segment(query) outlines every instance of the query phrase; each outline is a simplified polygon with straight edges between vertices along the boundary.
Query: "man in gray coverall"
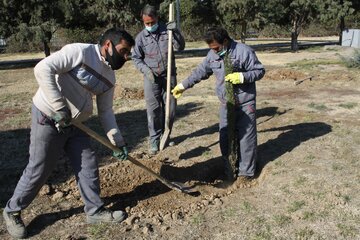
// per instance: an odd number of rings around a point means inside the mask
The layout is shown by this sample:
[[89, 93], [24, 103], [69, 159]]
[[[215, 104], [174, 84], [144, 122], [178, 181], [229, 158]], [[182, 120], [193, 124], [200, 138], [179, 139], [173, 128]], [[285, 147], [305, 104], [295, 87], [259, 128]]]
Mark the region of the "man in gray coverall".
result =
[[[156, 8], [147, 4], [142, 10], [141, 15], [145, 28], [137, 36], [135, 40], [135, 44], [132, 55], [132, 58], [135, 65], [144, 75], [144, 92], [146, 103], [150, 146], [149, 150], [150, 154], [156, 154], [159, 150], [159, 146], [161, 135], [164, 131], [166, 94], [166, 81], [167, 67], [172, 67], [171, 86], [172, 89], [176, 84], [176, 68], [174, 54], [172, 57], [172, 66], [167, 66], [168, 46], [168, 30], [172, 30], [174, 38], [173, 41], [173, 46], [175, 50], [183, 50], [185, 46], [185, 42], [183, 37], [177, 28], [175, 22], [171, 22], [166, 24], [159, 22]], [[170, 130], [174, 121], [176, 106], [176, 101], [171, 95], [170, 104]]]
[[[213, 73], [216, 78], [216, 92], [220, 102], [220, 146], [222, 155], [226, 158], [228, 157], [227, 117], [225, 81], [231, 82], [234, 87], [234, 95], [236, 103], [235, 110], [236, 118], [235, 127], [238, 134], [238, 142], [240, 149], [240, 153], [238, 169], [238, 176], [243, 180], [248, 181], [254, 176], [255, 171], [257, 144], [256, 115], [256, 91], [255, 82], [263, 77], [265, 73], [264, 68], [251, 48], [244, 44], [238, 43], [231, 39], [225, 29], [218, 27], [209, 29], [205, 35], [205, 40], [211, 49], [201, 64], [194, 70], [190, 76], [175, 87], [172, 91], [175, 98], [179, 98], [185, 90], [192, 87], [197, 83], [204, 79], [208, 79]], [[233, 68], [233, 72], [225, 76], [224, 59], [226, 55], [229, 57]]]
[[115, 75], [114, 70], [121, 68], [126, 61], [134, 44], [134, 39], [125, 30], [113, 28], [106, 31], [102, 36], [99, 44], [83, 44], [79, 43], [69, 44], [41, 61], [35, 66], [34, 71], [39, 87], [33, 99], [29, 155], [29, 162], [20, 179], [11, 198], [7, 203], [3, 213], [8, 232], [15, 238], [25, 238], [27, 233], [25, 226], [21, 218], [20, 211], [26, 208], [33, 200], [49, 176], [64, 152], [71, 162], [79, 191], [85, 206], [84, 210], [87, 216], [87, 223], [94, 223], [106, 222], [115, 223], [123, 221], [127, 214], [122, 211], [112, 211], [104, 207], [104, 203], [100, 197], [100, 189], [98, 163], [94, 152], [91, 148], [89, 136], [70, 123], [86, 121], [91, 116], [93, 109], [92, 97], [96, 95], [97, 108], [101, 124], [109, 140], [122, 151], [113, 154], [120, 159], [126, 159], [128, 154], [123, 137], [117, 125], [112, 107], [115, 81]]

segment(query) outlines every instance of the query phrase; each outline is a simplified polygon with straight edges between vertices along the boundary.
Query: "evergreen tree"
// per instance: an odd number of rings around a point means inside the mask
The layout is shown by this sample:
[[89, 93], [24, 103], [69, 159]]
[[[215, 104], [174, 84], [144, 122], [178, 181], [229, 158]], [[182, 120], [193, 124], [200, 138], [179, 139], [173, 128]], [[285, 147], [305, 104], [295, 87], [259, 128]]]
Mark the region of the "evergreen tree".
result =
[[333, 20], [337, 20], [339, 23], [339, 42], [341, 45], [342, 39], [342, 33], [345, 29], [345, 17], [350, 15], [354, 13], [353, 2], [349, 0], [320, 0], [318, 4], [319, 11], [320, 13], [319, 17], [322, 22], [327, 22]]
[[257, 0], [216, 0], [215, 3], [217, 15], [217, 17], [224, 27], [230, 32], [234, 33], [235, 37], [240, 36], [242, 42], [245, 42], [246, 35], [249, 24], [255, 21], [260, 19], [260, 7], [263, 1]]

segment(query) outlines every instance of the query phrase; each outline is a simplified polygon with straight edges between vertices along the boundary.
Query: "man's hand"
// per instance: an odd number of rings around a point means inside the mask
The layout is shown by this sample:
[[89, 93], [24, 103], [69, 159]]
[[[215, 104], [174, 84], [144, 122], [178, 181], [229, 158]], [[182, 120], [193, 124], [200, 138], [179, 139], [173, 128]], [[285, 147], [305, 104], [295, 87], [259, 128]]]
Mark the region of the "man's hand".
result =
[[231, 73], [225, 76], [225, 81], [227, 81], [233, 84], [243, 84], [244, 82], [244, 77], [242, 73], [240, 72], [233, 72], [235, 73]]
[[66, 107], [63, 108], [59, 110], [54, 114], [52, 118], [56, 123], [57, 124], [61, 127], [68, 127], [70, 125], [71, 119], [71, 114], [70, 110]]
[[177, 85], [176, 85], [172, 91], [171, 92], [176, 99], [180, 98], [182, 94], [185, 90], [185, 89], [182, 83], [181, 83]]
[[126, 146], [121, 146], [123, 147], [118, 147], [120, 151], [115, 151], [113, 152], [113, 156], [119, 160], [126, 160], [128, 156], [128, 151]]
[[176, 22], [174, 21], [173, 21], [166, 23], [167, 29], [167, 30], [171, 30], [172, 31], [177, 29]]
[[154, 84], [155, 82], [155, 77], [153, 73], [150, 68], [144, 73], [146, 79], [152, 83]]

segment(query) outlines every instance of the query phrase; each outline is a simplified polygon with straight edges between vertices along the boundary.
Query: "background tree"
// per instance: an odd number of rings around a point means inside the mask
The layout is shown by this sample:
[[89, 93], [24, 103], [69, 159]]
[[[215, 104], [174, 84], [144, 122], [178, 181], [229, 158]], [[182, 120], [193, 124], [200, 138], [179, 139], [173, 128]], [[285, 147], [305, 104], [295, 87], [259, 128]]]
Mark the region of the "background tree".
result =
[[242, 42], [245, 42], [248, 27], [251, 23], [260, 18], [260, 5], [262, 1], [256, 0], [215, 0], [215, 2], [217, 17], [221, 24], [231, 33], [235, 33], [235, 37], [240, 37]]
[[[186, 39], [191, 41], [196, 40], [202, 40], [204, 33], [209, 26], [217, 23], [216, 17], [212, 7], [213, 1], [209, 0], [180, 0], [180, 24], [182, 33], [185, 35]], [[162, 17], [164, 21], [168, 21], [168, 14], [169, 6], [170, 2], [176, 3], [173, 1], [167, 0], [160, 4], [160, 12]], [[196, 29], [196, 31], [193, 30]]]
[[338, 21], [339, 25], [339, 44], [343, 43], [342, 42], [342, 33], [345, 29], [345, 17], [350, 15], [354, 13], [354, 9], [352, 7], [353, 4], [352, 1], [346, 0], [320, 0], [322, 1], [318, 1], [318, 6], [320, 14], [320, 20], [324, 23], [328, 22], [329, 21], [334, 20]]
[[59, 26], [59, 24], [61, 17], [59, 8], [58, 1], [50, 0], [52, 1], [46, 0], [31, 0], [29, 1], [23, 1], [27, 4], [24, 5], [24, 11], [31, 9], [31, 11], [27, 11], [29, 19], [28, 23], [31, 30], [34, 34], [35, 39], [43, 43], [43, 47], [45, 55], [48, 56], [50, 55], [50, 49], [49, 44], [53, 34]]
[[59, 4], [59, 9], [62, 13], [61, 26], [65, 28], [72, 29], [80, 28], [89, 30], [93, 28], [98, 26], [102, 26], [104, 23], [96, 20], [98, 13], [94, 13], [93, 8], [91, 1], [87, 0], [62, 0]]
[[52, 35], [58, 26], [58, 19], [61, 15], [58, 6], [57, 1], [39, 0], [30, 0], [26, 1], [16, 0], [2, 0], [2, 11], [6, 12], [1, 17], [0, 35], [6, 38], [12, 37], [11, 41], [22, 43], [27, 42], [41, 42], [43, 45], [44, 52], [46, 56], [50, 55], [50, 50], [49, 45]]
[[298, 50], [298, 37], [302, 29], [316, 16], [317, 12], [317, 5], [316, 1], [312, 0], [268, 0], [264, 5], [266, 9], [264, 12], [267, 23], [274, 23], [278, 25], [282, 26], [288, 29], [291, 33], [291, 48], [294, 52]]

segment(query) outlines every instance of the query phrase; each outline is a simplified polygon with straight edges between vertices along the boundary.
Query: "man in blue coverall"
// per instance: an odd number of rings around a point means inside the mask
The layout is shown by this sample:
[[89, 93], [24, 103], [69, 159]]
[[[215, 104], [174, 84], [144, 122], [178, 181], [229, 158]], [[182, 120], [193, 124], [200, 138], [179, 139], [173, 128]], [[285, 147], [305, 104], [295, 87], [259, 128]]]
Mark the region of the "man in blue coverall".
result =
[[[168, 44], [168, 30], [172, 30], [174, 38], [172, 43], [175, 50], [183, 50], [185, 46], [185, 42], [183, 37], [177, 28], [175, 22], [171, 22], [165, 24], [158, 21], [158, 15], [155, 7], [146, 4], [141, 13], [141, 16], [145, 27], [137, 36], [135, 40], [135, 45], [133, 49], [132, 58], [136, 68], [144, 74], [144, 93], [146, 102], [148, 127], [150, 139], [150, 146], [149, 150], [150, 154], [156, 154], [159, 150], [160, 137], [164, 130], [166, 91], [166, 81], [167, 67], [172, 67], [171, 88], [176, 85], [176, 68], [174, 54], [172, 57], [172, 66], [167, 66]], [[176, 106], [176, 99], [171, 95], [170, 104], [170, 130], [174, 121]]]
[[[237, 169], [238, 167], [237, 175], [241, 180], [248, 181], [252, 179], [255, 173], [257, 149], [256, 108], [256, 90], [255, 81], [259, 80], [265, 75], [265, 69], [258, 59], [254, 51], [247, 45], [236, 42], [230, 38], [226, 30], [220, 27], [215, 27], [209, 29], [205, 35], [204, 39], [211, 49], [201, 64], [193, 71], [191, 75], [175, 87], [172, 91], [175, 98], [179, 98], [185, 90], [192, 87], [201, 80], [208, 79], [213, 73], [216, 78], [216, 92], [220, 102], [220, 145], [222, 156], [228, 158], [227, 111], [226, 100], [225, 81], [232, 82], [234, 89], [234, 95], [236, 104], [235, 109], [236, 118], [235, 126], [237, 134], [238, 144], [240, 151]], [[224, 59], [225, 56], [230, 57], [233, 72], [225, 76]]]

